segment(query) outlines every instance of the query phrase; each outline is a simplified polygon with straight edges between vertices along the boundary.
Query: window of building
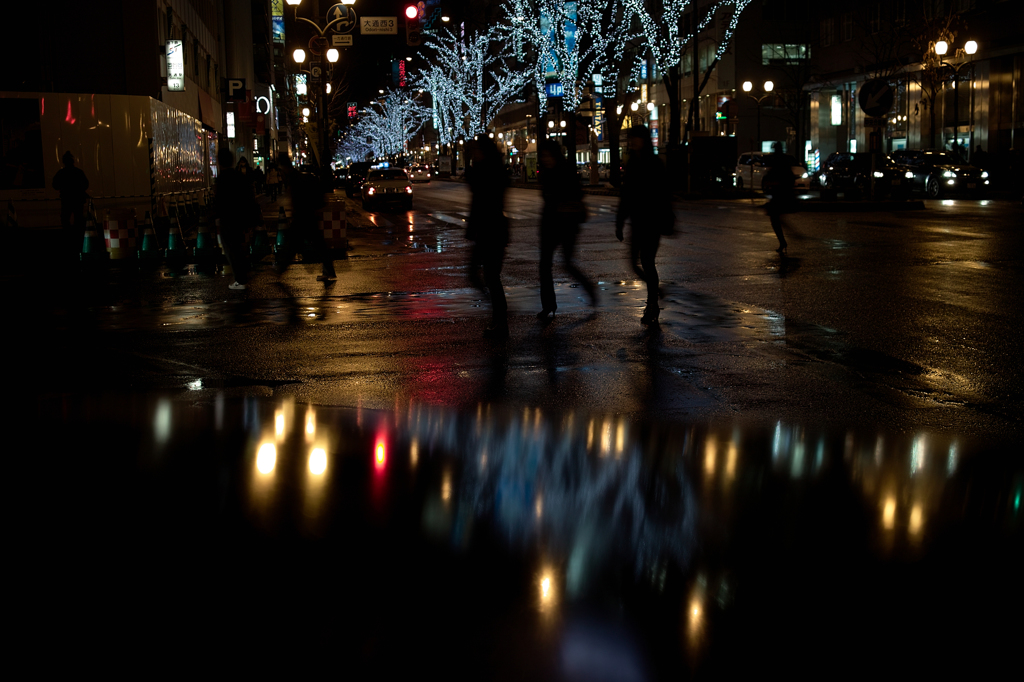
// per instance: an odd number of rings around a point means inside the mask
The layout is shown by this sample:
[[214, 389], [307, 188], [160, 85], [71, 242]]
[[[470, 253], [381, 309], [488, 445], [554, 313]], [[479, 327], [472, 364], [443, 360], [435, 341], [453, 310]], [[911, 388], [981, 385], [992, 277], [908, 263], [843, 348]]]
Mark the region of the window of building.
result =
[[880, 32], [881, 28], [881, 17], [882, 7], [879, 2], [868, 9], [870, 30], [871, 34], [876, 34]]
[[810, 58], [810, 46], [799, 44], [762, 44], [762, 65], [794, 65]]
[[895, 24], [901, 26], [906, 23], [906, 0], [895, 0], [892, 5], [893, 9], [893, 20]]
[[854, 16], [853, 12], [845, 12], [841, 18], [842, 41], [847, 42], [853, 40], [854, 28]]
[[830, 17], [831, 18], [822, 19], [820, 23], [820, 43], [822, 47], [827, 47], [832, 45], [834, 40], [834, 19]]

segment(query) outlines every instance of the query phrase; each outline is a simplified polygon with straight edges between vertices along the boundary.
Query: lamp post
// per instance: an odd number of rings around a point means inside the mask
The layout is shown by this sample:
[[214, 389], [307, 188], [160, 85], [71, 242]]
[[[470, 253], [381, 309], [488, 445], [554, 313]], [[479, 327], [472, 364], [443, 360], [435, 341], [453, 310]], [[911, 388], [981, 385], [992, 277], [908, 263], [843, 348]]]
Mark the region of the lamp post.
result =
[[954, 138], [953, 142], [955, 150], [959, 156], [959, 140], [958, 136], [959, 120], [958, 93], [959, 75], [961, 68], [973, 64], [973, 55], [977, 52], [978, 46], [977, 42], [973, 40], [967, 40], [962, 48], [957, 48], [953, 57], [959, 59], [965, 54], [971, 58], [957, 64], [946, 62], [943, 58], [949, 50], [949, 44], [944, 40], [939, 40], [933, 44], [933, 49], [941, 64], [952, 69], [954, 73]]
[[[774, 83], [770, 80], [766, 80], [763, 84], [763, 90], [764, 94], [759, 97], [750, 94], [753, 88], [752, 81], [745, 81], [742, 85], [742, 89], [750, 98], [756, 102], [757, 108], [757, 129], [758, 147], [762, 146], [760, 119], [760, 107], [762, 102], [770, 96], [774, 89]], [[758, 151], [762, 151], [760, 148]]]
[[[313, 27], [317, 33], [310, 42], [311, 52], [315, 43], [317, 50], [314, 55], [319, 56], [319, 65], [310, 64], [311, 86], [315, 91], [316, 113], [318, 163], [320, 170], [321, 181], [327, 186], [331, 182], [328, 155], [328, 132], [326, 128], [326, 117], [325, 96], [329, 89], [320, 83], [326, 73], [327, 86], [329, 87], [334, 65], [340, 59], [340, 53], [336, 48], [328, 47], [328, 41], [325, 35], [328, 30], [347, 17], [339, 17], [328, 22], [322, 27], [314, 21], [297, 15], [298, 7], [303, 0], [286, 0], [287, 4], [293, 6], [295, 22], [301, 21]], [[304, 64], [306, 59], [305, 49], [295, 49], [292, 56], [295, 62], [300, 65]], [[319, 0], [313, 0], [313, 15], [319, 17]], [[357, 0], [340, 0], [343, 5], [353, 5]]]

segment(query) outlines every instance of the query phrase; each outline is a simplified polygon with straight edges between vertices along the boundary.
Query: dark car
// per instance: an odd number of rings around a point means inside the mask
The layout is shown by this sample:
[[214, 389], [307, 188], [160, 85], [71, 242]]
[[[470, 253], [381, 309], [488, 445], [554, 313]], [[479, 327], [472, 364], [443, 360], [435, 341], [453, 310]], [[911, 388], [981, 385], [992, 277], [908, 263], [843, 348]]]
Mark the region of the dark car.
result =
[[905, 168], [906, 181], [910, 184], [911, 191], [924, 193], [928, 198], [937, 198], [948, 192], [965, 192], [977, 196], [983, 194], [989, 187], [989, 173], [962, 160], [956, 153], [937, 150], [915, 150], [905, 149], [892, 152], [893, 159]]
[[361, 187], [367, 176], [372, 165], [370, 162], [355, 162], [348, 165], [345, 182], [345, 190], [348, 197], [353, 198], [361, 196]]
[[899, 198], [906, 194], [906, 170], [892, 158], [885, 155], [862, 152], [838, 152], [832, 154], [826, 159], [817, 175], [817, 181], [823, 199], [835, 199], [840, 192], [848, 199], [857, 199], [871, 195], [873, 186], [873, 196]]

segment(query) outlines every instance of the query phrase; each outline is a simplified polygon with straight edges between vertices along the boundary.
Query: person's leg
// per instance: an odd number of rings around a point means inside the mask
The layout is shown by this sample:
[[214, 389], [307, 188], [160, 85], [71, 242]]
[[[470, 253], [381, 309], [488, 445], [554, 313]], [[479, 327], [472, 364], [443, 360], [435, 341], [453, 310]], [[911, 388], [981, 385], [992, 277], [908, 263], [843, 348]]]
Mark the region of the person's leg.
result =
[[576, 265], [574, 260], [575, 248], [578, 235], [577, 229], [567, 229], [563, 235], [562, 242], [562, 247], [566, 270], [575, 280], [581, 284], [588, 295], [592, 306], [597, 304], [597, 291], [594, 284]]
[[659, 277], [656, 266], [656, 257], [661, 236], [655, 233], [646, 237], [642, 244], [640, 252], [641, 265], [646, 276], [647, 294], [647, 306], [643, 318], [651, 320], [657, 320], [659, 316], [659, 307], [658, 303], [659, 293]]
[[539, 267], [540, 289], [542, 309], [541, 313], [542, 316], [555, 311], [557, 307], [553, 279], [553, 255], [558, 241], [553, 234], [553, 226], [542, 224], [540, 235], [540, 256]]
[[501, 245], [493, 245], [488, 247], [483, 266], [485, 282], [490, 294], [492, 309], [492, 328], [499, 330], [507, 330], [507, 302], [500, 277], [503, 265], [505, 247]]
[[248, 278], [249, 264], [244, 247], [244, 239], [238, 236], [232, 236], [222, 235], [221, 238], [224, 244], [224, 249], [225, 255], [232, 270], [235, 281], [241, 284], [245, 284]]
[[783, 229], [781, 215], [777, 213], [770, 214], [770, 220], [772, 228], [779, 242], [779, 246], [777, 250], [780, 252], [786, 251], [787, 247], [787, 243], [783, 233]]
[[630, 235], [630, 265], [634, 272], [642, 281], [646, 281], [646, 276], [640, 264], [641, 256], [640, 258], [642, 244], [641, 237], [636, 228], [633, 228]]

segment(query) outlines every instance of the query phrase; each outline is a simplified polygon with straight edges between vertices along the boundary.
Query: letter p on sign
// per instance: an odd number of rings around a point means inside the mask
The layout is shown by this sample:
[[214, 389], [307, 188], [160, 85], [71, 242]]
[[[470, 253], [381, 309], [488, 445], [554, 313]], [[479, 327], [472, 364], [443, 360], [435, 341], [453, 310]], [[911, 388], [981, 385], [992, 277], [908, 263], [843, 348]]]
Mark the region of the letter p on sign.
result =
[[227, 99], [234, 101], [246, 101], [246, 83], [245, 79], [227, 79]]

